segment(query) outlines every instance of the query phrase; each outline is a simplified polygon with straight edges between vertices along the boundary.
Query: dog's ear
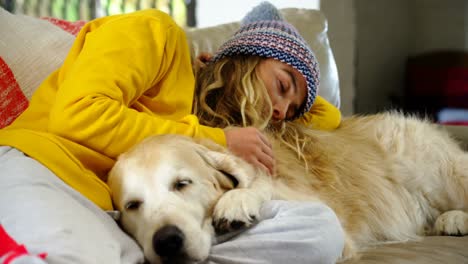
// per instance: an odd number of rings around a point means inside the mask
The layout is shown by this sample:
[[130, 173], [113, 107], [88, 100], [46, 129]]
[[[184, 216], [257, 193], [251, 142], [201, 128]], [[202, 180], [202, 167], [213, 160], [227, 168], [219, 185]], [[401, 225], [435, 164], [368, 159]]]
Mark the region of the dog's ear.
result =
[[193, 138], [193, 141], [198, 144], [212, 151], [218, 151], [216, 152], [226, 153], [228, 152], [227, 148], [222, 146], [211, 140], [206, 138]]
[[216, 176], [216, 177], [222, 188], [228, 189], [239, 188], [244, 188], [249, 186], [256, 174], [256, 170], [248, 163], [230, 152], [225, 148], [211, 141], [205, 141], [198, 141], [199, 145], [196, 151], [208, 164], [220, 172]]

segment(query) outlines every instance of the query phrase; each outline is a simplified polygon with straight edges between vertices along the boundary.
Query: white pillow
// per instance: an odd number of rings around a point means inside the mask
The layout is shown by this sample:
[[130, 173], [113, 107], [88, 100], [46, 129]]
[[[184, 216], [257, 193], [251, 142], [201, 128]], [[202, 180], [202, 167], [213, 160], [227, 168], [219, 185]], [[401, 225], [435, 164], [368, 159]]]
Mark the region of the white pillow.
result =
[[62, 64], [74, 40], [74, 36], [51, 23], [41, 19], [20, 15], [13, 15], [0, 7], [0, 56], [8, 65], [12, 71], [19, 85], [28, 99], [43, 80]]

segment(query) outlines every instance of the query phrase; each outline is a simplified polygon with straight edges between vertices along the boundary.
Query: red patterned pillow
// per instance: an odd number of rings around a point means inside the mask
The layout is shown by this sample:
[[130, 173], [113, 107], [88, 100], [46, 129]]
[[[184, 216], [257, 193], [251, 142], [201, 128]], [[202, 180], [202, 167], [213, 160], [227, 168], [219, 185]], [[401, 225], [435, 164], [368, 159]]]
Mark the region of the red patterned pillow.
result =
[[18, 83], [17, 82], [13, 73], [4, 60], [0, 57], [0, 112], [0, 129], [8, 125], [13, 121], [26, 109], [29, 103], [28, 100], [22, 91]]
[[86, 22], [87, 21], [80, 21], [72, 22], [60, 19], [48, 17], [41, 18], [45, 20], [46, 20], [59, 27], [71, 34], [76, 36], [79, 32]]
[[12, 122], [27, 108], [29, 100], [36, 89], [48, 75], [61, 66], [75, 38], [81, 28], [86, 23], [83, 21], [71, 22], [53, 18], [37, 18], [21, 15], [12, 14], [0, 7], [0, 34], [1, 38], [0, 45], [0, 128], [7, 126]]

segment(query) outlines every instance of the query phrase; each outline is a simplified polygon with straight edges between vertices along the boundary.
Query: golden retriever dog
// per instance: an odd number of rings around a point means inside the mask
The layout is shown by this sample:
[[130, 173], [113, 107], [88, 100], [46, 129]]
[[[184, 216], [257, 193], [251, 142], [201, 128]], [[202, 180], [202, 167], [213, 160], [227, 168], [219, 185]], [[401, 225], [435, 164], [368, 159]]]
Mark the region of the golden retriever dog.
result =
[[263, 202], [270, 199], [322, 201], [335, 211], [345, 231], [347, 239], [343, 253], [343, 259], [355, 257], [365, 248], [383, 243], [416, 240], [425, 235], [464, 235], [468, 233], [468, 215], [465, 211], [468, 207], [468, 156], [446, 132], [427, 122], [395, 113], [388, 113], [362, 117], [351, 117], [343, 120], [342, 125], [335, 131], [305, 130], [306, 138], [303, 157], [299, 157], [294, 150], [278, 140], [271, 138], [277, 161], [276, 175], [272, 177], [250, 165], [221, 147], [207, 140], [195, 140], [188, 137], [172, 135], [150, 137], [119, 157], [109, 176], [108, 181], [116, 208], [122, 212], [121, 225], [143, 248], [145, 256], [150, 263], [168, 263], [203, 260], [208, 256], [215, 229], [225, 231], [252, 224]]

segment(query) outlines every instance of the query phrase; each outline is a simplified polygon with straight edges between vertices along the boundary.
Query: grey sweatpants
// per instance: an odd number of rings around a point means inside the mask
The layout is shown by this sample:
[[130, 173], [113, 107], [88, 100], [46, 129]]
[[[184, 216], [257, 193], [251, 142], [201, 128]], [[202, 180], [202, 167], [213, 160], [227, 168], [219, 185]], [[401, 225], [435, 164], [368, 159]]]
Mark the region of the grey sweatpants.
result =
[[[67, 185], [44, 166], [15, 149], [0, 146], [0, 223], [17, 242], [25, 245], [31, 254], [49, 253], [45, 261], [33, 256], [18, 258], [11, 264], [64, 264], [68, 263], [85, 264], [95, 264], [142, 263], [144, 259], [142, 251], [134, 241], [122, 231], [112, 218], [85, 197]], [[206, 263], [293, 263], [297, 264], [304, 263], [333, 263], [340, 257], [344, 242], [343, 231], [333, 211], [321, 203], [270, 201], [263, 206], [259, 223], [253, 227], [225, 241], [220, 241], [213, 245], [210, 256]]]

